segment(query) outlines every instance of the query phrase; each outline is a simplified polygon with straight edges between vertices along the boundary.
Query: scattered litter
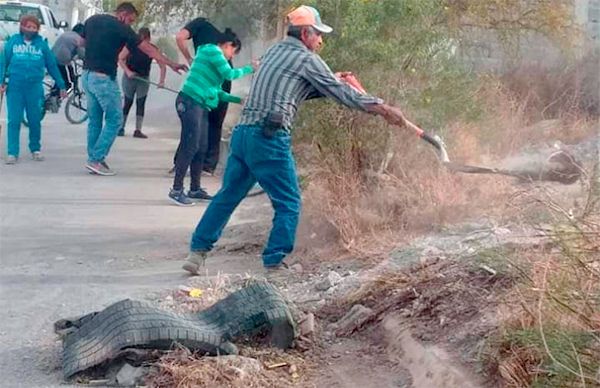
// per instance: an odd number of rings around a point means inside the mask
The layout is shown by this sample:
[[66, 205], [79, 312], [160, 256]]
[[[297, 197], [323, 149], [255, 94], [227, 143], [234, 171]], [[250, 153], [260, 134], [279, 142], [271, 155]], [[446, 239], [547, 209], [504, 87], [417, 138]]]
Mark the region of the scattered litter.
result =
[[189, 296], [193, 298], [200, 298], [204, 292], [200, 289], [195, 288], [190, 291], [189, 292]]
[[107, 386], [110, 382], [111, 381], [107, 379], [103, 379], [101, 380], [93, 380], [89, 381], [86, 385], [91, 387], [102, 386], [102, 387]]
[[266, 369], [270, 370], [279, 368], [284, 367], [290, 365], [286, 362], [279, 362], [281, 363], [277, 363], [264, 366], [266, 367]]
[[478, 267], [480, 268], [491, 274], [492, 276], [496, 276], [497, 275], [497, 271], [486, 265], [482, 264]]
[[290, 365], [288, 372], [294, 380], [298, 379], [300, 376], [298, 373], [298, 367], [295, 365]]

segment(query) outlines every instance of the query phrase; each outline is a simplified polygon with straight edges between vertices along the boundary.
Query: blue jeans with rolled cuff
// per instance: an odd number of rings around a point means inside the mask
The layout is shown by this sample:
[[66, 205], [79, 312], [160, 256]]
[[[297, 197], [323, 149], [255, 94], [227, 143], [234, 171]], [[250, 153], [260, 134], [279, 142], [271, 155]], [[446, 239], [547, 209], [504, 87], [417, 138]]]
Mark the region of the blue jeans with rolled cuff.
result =
[[277, 130], [271, 138], [264, 136], [262, 126], [239, 125], [234, 128], [230, 145], [230, 150], [224, 174], [222, 187], [212, 200], [192, 235], [191, 244], [191, 251], [210, 251], [218, 240], [232, 213], [257, 181], [268, 195], [274, 209], [273, 224], [267, 244], [262, 253], [264, 267], [273, 267], [279, 265], [288, 254], [292, 252], [301, 209], [301, 197], [295, 162], [291, 150], [291, 136], [286, 130]]

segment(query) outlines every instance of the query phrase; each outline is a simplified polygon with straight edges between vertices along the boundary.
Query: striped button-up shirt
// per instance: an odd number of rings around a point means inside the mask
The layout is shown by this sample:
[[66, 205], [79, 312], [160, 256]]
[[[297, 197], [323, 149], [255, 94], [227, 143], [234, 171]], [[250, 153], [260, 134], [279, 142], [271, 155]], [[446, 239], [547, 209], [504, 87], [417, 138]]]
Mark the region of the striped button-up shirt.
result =
[[352, 88], [338, 79], [320, 56], [310, 50], [298, 39], [291, 37], [287, 38], [271, 47], [262, 58], [258, 72], [254, 76], [248, 97], [243, 109], [239, 124], [252, 125], [262, 125], [269, 112], [279, 112], [283, 114], [283, 127], [290, 132], [299, 105], [305, 100], [318, 97], [329, 97], [350, 108], [364, 110], [366, 105], [384, 103], [381, 99], [373, 96], [360, 94]]

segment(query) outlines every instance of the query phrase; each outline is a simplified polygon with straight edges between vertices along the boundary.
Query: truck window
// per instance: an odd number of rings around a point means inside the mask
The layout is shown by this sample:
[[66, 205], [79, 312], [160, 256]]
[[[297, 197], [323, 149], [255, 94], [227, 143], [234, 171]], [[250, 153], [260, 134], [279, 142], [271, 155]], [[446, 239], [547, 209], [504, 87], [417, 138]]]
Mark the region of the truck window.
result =
[[0, 4], [0, 21], [15, 22], [19, 22], [21, 17], [30, 14], [36, 16], [40, 20], [41, 24], [44, 24], [44, 19], [41, 12], [39, 8], [24, 6], [16, 4]]
[[59, 24], [56, 19], [52, 11], [50, 10], [48, 10], [48, 12], [50, 16], [51, 23], [53, 24], [54, 28], [59, 28]]

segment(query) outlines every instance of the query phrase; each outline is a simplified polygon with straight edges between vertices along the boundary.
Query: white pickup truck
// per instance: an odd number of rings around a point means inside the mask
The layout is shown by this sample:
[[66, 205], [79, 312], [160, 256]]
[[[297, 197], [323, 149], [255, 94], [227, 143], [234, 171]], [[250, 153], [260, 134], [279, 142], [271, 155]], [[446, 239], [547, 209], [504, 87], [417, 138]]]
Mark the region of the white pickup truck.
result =
[[0, 41], [5, 41], [12, 35], [19, 32], [19, 21], [22, 16], [27, 14], [31, 14], [37, 17], [41, 23], [39, 34], [47, 39], [51, 48], [59, 35], [68, 27], [68, 23], [64, 21], [58, 22], [55, 17], [52, 11], [49, 7], [39, 4], [16, 1], [0, 1]]

